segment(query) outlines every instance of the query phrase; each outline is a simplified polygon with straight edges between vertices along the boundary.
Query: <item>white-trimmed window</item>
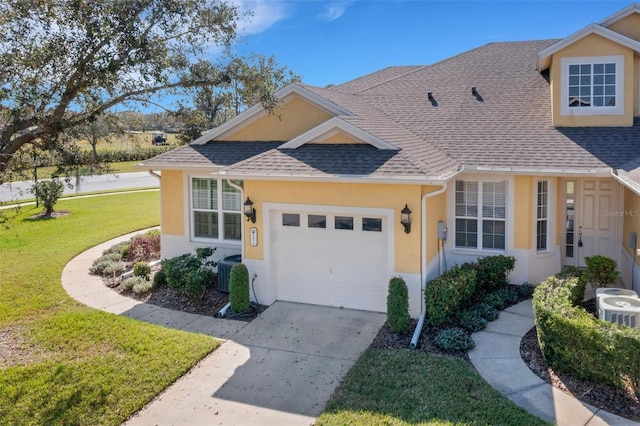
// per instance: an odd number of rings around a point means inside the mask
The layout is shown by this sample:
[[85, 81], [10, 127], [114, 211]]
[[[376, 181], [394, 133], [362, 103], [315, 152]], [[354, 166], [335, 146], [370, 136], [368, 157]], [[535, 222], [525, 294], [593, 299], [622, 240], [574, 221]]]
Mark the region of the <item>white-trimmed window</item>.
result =
[[623, 86], [624, 62], [624, 56], [609, 56], [605, 57], [590, 57], [562, 58], [561, 62], [563, 83], [562, 88], [561, 111], [562, 115], [599, 115], [620, 114], [624, 112]]
[[536, 248], [538, 252], [545, 251], [548, 249], [549, 201], [549, 182], [546, 180], [537, 181], [537, 192], [536, 215]]
[[457, 180], [455, 187], [455, 248], [462, 248], [505, 251], [506, 247], [506, 211], [507, 185], [506, 181], [483, 181]]
[[209, 239], [239, 241], [241, 237], [242, 227], [242, 204], [240, 191], [230, 185], [226, 180], [194, 177], [191, 181], [192, 206], [192, 229], [193, 237], [197, 239]]

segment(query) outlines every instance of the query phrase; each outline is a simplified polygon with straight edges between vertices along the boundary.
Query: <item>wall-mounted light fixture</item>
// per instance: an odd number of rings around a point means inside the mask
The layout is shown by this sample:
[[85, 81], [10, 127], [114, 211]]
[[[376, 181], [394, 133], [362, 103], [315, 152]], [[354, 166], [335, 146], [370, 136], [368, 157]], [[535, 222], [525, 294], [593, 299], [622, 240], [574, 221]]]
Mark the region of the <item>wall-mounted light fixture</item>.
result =
[[404, 226], [404, 230], [406, 234], [410, 233], [411, 229], [411, 210], [409, 209], [407, 204], [405, 204], [405, 206], [401, 211], [401, 218], [400, 223]]
[[256, 221], [256, 211], [254, 207], [253, 208], [253, 203], [250, 199], [248, 196], [244, 204], [244, 213], [247, 218], [247, 221], [251, 221], [253, 223], [257, 222]]

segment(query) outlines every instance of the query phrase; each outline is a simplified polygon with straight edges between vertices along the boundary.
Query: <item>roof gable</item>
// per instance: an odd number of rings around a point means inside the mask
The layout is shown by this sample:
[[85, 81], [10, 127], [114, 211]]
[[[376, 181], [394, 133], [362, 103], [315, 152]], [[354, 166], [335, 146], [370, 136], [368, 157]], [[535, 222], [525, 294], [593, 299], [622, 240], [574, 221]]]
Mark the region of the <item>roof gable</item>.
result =
[[309, 143], [322, 142], [339, 132], [347, 135], [361, 143], [368, 144], [379, 149], [397, 150], [398, 148], [379, 138], [361, 129], [354, 125], [339, 118], [335, 117], [310, 130], [280, 146], [281, 149], [292, 148], [296, 148]]
[[586, 27], [548, 47], [538, 53], [538, 71], [546, 70], [550, 65], [552, 55], [567, 47], [588, 36], [588, 35], [595, 34], [640, 53], [640, 41], [635, 40], [597, 24], [591, 24]]
[[604, 27], [608, 27], [634, 13], [640, 14], [640, 4], [636, 3], [633, 3], [621, 10], [613, 14], [599, 22], [599, 26], [600, 25]]
[[[233, 138], [233, 134], [240, 131], [258, 120], [268, 116], [269, 112], [264, 109], [261, 104], [257, 104], [243, 112], [234, 118], [219, 126], [210, 130], [200, 137], [192, 142], [192, 144], [203, 144], [212, 140]], [[282, 111], [288, 102], [296, 99], [300, 99], [320, 110], [332, 116], [342, 115], [347, 116], [353, 113], [329, 101], [298, 84], [293, 83], [278, 91], [273, 95], [283, 103], [277, 108]]]

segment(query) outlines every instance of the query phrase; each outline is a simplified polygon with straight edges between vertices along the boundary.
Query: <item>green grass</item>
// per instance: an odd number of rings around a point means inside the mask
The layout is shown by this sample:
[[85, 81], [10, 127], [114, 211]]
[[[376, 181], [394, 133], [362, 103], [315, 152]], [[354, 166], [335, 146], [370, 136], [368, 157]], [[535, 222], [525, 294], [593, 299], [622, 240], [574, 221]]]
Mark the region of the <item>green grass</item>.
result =
[[[128, 162], [120, 162], [110, 163], [109, 166], [110, 169], [108, 173], [111, 174], [115, 174], [133, 172], [139, 172], [144, 171], [133, 166], [140, 163], [140, 161], [130, 161]], [[38, 178], [41, 179], [51, 178], [53, 174], [56, 170], [57, 167], [51, 166], [49, 167], [44, 167], [38, 168]]]
[[385, 350], [369, 349], [361, 356], [319, 418], [316, 425], [488, 425], [547, 425], [543, 421], [518, 407], [484, 381], [469, 364], [458, 358], [437, 356], [419, 351], [392, 349]]
[[0, 333], [9, 333], [18, 342], [20, 351], [31, 354], [31, 360], [6, 364], [0, 359], [0, 424], [39, 424], [118, 425], [219, 345], [216, 340], [206, 336], [167, 329], [88, 308], [71, 299], [61, 286], [61, 273], [65, 264], [77, 254], [105, 240], [159, 223], [159, 192], [147, 192], [72, 200], [56, 207], [72, 212], [69, 216], [46, 220], [30, 220], [29, 216], [39, 213], [41, 209], [23, 207], [18, 215], [12, 211], [7, 228], [0, 228]]

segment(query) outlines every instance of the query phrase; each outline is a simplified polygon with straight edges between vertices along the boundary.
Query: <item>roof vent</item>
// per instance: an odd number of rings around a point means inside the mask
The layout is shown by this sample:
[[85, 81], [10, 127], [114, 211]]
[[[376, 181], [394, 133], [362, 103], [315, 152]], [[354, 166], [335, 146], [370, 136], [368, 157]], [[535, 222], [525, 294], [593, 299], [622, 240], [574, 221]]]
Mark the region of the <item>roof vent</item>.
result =
[[476, 99], [476, 100], [480, 102], [484, 102], [484, 100], [482, 96], [480, 95], [475, 86], [474, 85], [471, 89], [471, 93]]
[[427, 92], [428, 100], [431, 102], [432, 106], [438, 106], [438, 104], [434, 97], [432, 92]]

